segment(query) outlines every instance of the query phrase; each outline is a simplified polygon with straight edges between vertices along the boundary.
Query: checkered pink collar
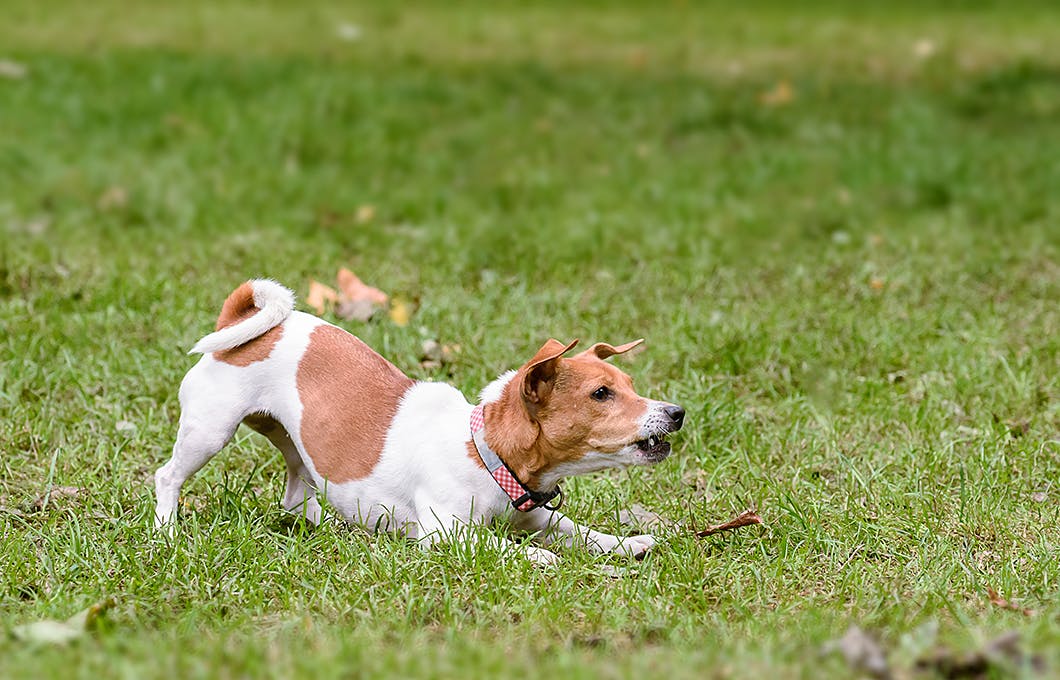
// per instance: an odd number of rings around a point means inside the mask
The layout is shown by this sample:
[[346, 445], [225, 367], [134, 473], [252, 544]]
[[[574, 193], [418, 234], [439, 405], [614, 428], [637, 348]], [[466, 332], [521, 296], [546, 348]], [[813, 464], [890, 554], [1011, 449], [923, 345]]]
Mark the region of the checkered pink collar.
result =
[[[513, 507], [525, 513], [540, 506], [550, 510], [556, 510], [563, 504], [562, 490], [557, 486], [553, 491], [544, 493], [533, 491], [520, 482], [513, 472], [487, 444], [485, 438], [484, 405], [480, 404], [473, 408], [470, 418], [470, 427], [472, 438], [479, 455], [490, 474], [512, 502]], [[547, 504], [558, 496], [560, 500], [553, 505]]]

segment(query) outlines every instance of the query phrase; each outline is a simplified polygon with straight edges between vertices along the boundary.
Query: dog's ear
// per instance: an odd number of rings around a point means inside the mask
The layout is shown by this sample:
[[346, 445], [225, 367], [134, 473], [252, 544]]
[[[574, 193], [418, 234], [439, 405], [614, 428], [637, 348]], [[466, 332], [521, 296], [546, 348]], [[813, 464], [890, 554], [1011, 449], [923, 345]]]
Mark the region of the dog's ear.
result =
[[552, 388], [561, 357], [578, 343], [577, 338], [566, 345], [554, 339], [550, 339], [539, 349], [535, 355], [521, 370], [522, 378], [521, 390], [524, 401], [533, 413], [535, 407], [546, 399]]
[[586, 356], [591, 355], [597, 357], [598, 359], [605, 360], [612, 356], [625, 353], [635, 348], [643, 343], [643, 338], [616, 347], [606, 343], [597, 343], [588, 349], [580, 353], [576, 356]]

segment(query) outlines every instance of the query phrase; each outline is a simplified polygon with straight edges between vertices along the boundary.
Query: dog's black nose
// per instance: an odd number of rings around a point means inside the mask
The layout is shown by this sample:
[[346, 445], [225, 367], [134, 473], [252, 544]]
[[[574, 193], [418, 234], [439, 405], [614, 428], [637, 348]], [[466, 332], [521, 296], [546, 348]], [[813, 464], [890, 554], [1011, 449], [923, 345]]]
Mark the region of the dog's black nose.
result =
[[664, 411], [671, 420], [674, 426], [674, 430], [678, 430], [682, 427], [685, 414], [685, 410], [681, 407], [676, 405], [667, 405], [664, 409]]

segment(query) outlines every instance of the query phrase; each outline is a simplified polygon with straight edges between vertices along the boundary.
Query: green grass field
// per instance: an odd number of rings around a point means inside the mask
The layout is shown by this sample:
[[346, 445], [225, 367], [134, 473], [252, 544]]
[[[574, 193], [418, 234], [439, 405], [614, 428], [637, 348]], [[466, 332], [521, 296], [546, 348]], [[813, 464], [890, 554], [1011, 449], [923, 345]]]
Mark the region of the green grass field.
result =
[[[1049, 3], [904, 2], [854, 9], [841, 2], [791, 10], [786, 3], [404, 3], [399, 5], [66, 2], [4, 1], [0, 25], [0, 469], [0, 675], [7, 677], [499, 676], [850, 677], [850, 667], [819, 649], [856, 623], [882, 642], [899, 677], [911, 677], [915, 660], [938, 645], [969, 653], [1008, 630], [1060, 674], [1060, 42], [1060, 8]], [[415, 378], [449, 380], [471, 397], [495, 375], [524, 361], [547, 338], [619, 342], [645, 336], [649, 349], [622, 364], [648, 396], [681, 402], [690, 414], [672, 457], [660, 466], [576, 480], [566, 486], [569, 514], [602, 530], [624, 532], [618, 513], [636, 502], [678, 522], [644, 563], [572, 551], [548, 571], [491, 550], [431, 549], [333, 524], [310, 530], [282, 513], [283, 460], [262, 438], [246, 430], [187, 486], [174, 542], [153, 532], [153, 471], [167, 459], [178, 420], [177, 384], [195, 360], [184, 352], [211, 328], [225, 295], [247, 277], [272, 276], [306, 295], [309, 278], [329, 281], [343, 264], [390, 293], [420, 302], [411, 324], [340, 322]], [[89, 634], [64, 646], [15, 638], [16, 626], [71, 614], [110, 597], [115, 605]], [[754, 504], [767, 525], [700, 540], [691, 529], [723, 520]], [[427, 370], [417, 361], [424, 338], [463, 346], [454, 365]], [[1031, 673], [1028, 662], [997, 665], [994, 674]], [[993, 589], [1028, 613], [991, 604]], [[38, 502], [54, 486], [81, 490]]]

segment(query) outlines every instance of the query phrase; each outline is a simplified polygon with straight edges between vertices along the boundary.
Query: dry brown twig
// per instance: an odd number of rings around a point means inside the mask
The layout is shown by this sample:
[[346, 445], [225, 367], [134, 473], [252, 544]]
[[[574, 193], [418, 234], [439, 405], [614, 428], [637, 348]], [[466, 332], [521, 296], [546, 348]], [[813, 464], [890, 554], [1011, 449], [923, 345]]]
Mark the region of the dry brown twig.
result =
[[745, 511], [732, 520], [727, 522], [711, 526], [703, 530], [696, 532], [695, 536], [702, 538], [726, 531], [734, 530], [742, 527], [762, 524], [762, 520], [756, 510], [750, 509]]

